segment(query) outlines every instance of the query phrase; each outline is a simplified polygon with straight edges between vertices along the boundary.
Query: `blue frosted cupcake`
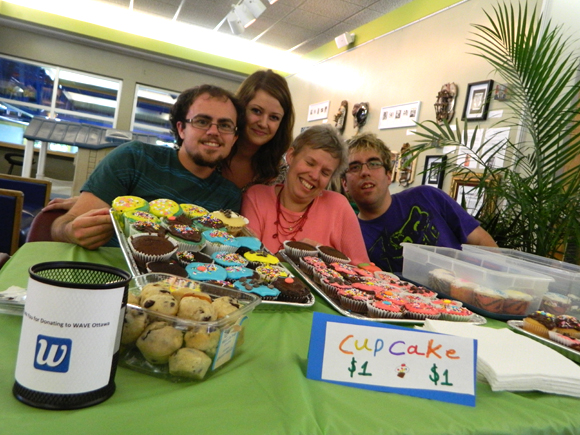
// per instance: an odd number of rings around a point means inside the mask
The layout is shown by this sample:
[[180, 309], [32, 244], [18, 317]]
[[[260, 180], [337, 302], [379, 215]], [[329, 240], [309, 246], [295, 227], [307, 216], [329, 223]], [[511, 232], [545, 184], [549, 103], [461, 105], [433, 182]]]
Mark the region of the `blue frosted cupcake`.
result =
[[221, 251], [219, 252], [214, 252], [211, 256], [216, 263], [224, 267], [229, 266], [234, 266], [238, 265], [241, 266], [245, 266], [249, 263], [244, 257], [239, 254], [232, 252]]
[[189, 278], [194, 280], [203, 281], [213, 280], [222, 281], [226, 279], [227, 273], [225, 269], [219, 265], [195, 262], [187, 265], [185, 269], [186, 269]]
[[260, 281], [255, 279], [242, 278], [234, 283], [235, 287], [241, 291], [253, 293], [258, 295], [264, 300], [273, 300], [277, 299], [280, 294], [280, 291], [274, 288], [273, 284], [265, 285]]
[[258, 277], [257, 273], [253, 270], [246, 267], [240, 266], [227, 266], [225, 268], [227, 275], [227, 279], [233, 281], [238, 280], [242, 278], [250, 278], [255, 276]]
[[215, 229], [217, 230], [209, 230], [202, 232], [203, 236], [206, 241], [206, 245], [203, 251], [210, 255], [214, 253], [219, 251], [234, 252], [240, 247], [235, 237], [224, 231]]

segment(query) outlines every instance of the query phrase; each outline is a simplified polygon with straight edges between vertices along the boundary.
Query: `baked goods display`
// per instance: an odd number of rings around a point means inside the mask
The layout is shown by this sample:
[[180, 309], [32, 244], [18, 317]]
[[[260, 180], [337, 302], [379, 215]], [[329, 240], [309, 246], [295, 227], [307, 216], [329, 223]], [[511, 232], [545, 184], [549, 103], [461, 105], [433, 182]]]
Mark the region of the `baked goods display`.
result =
[[[300, 248], [305, 253], [309, 248], [287, 244], [281, 254], [305, 280], [311, 287], [315, 289], [338, 311], [347, 316], [377, 321], [409, 323], [419, 323], [429, 319], [437, 319], [478, 323], [485, 323], [485, 319], [463, 306], [461, 302], [437, 298], [437, 293], [423, 286], [419, 286], [374, 268], [367, 269], [343, 262], [327, 262], [320, 256], [304, 256], [296, 255], [296, 249]], [[333, 248], [331, 259], [341, 258], [341, 253]], [[326, 260], [331, 251], [327, 250]]]
[[[258, 295], [268, 303], [296, 304], [302, 306], [311, 306], [315, 300], [306, 285], [306, 298], [303, 293], [279, 297], [281, 292], [272, 285], [277, 278], [294, 278], [277, 257], [265, 250], [260, 240], [255, 237], [245, 228], [246, 218], [229, 210], [202, 214], [205, 209], [192, 204], [179, 204], [166, 199], [149, 202], [132, 197], [114, 200], [119, 209], [112, 208], [111, 212], [120, 244], [134, 276], [149, 272], [169, 273], [201, 282], [214, 281], [227, 288], [233, 288]], [[248, 282], [237, 283], [241, 280], [252, 280], [252, 286]], [[125, 224], [131, 228], [127, 236]], [[138, 206], [144, 209], [125, 209]], [[129, 212], [132, 219], [125, 218]], [[156, 208], [156, 215], [151, 209]]]
[[[452, 271], [438, 268], [429, 271], [428, 286], [437, 292], [443, 298], [448, 297], [462, 302], [469, 309], [483, 315], [499, 318], [506, 317], [502, 320], [522, 318], [539, 305], [539, 299], [530, 294], [524, 288], [499, 290], [462, 278], [456, 277]], [[555, 305], [556, 297], [549, 301]]]
[[[136, 370], [175, 381], [203, 380], [207, 374], [232, 357], [243, 342], [246, 317], [260, 301], [256, 295], [186, 279], [167, 274], [151, 273], [135, 277], [135, 286], [131, 288], [124, 320], [121, 342], [120, 364]], [[237, 340], [230, 340], [232, 334], [237, 334]], [[219, 357], [219, 365], [215, 365]]]

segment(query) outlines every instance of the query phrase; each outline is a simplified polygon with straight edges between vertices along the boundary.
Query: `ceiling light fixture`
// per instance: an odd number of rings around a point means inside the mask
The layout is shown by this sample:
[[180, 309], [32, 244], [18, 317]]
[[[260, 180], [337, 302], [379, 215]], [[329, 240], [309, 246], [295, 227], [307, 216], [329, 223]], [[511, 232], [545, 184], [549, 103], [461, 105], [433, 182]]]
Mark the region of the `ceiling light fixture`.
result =
[[266, 10], [266, 6], [259, 0], [243, 0], [243, 4], [251, 13], [256, 19]]
[[250, 12], [248, 8], [243, 4], [239, 4], [234, 7], [235, 16], [236, 15], [237, 16], [244, 28], [246, 28], [250, 26], [256, 19]]
[[238, 35], [243, 33], [244, 31], [244, 27], [242, 23], [238, 17], [234, 12], [233, 10], [228, 13], [228, 14], [226, 18], [231, 30], [234, 35]]
[[269, 2], [269, 4], [273, 4], [277, 2], [279, 0], [268, 0]]

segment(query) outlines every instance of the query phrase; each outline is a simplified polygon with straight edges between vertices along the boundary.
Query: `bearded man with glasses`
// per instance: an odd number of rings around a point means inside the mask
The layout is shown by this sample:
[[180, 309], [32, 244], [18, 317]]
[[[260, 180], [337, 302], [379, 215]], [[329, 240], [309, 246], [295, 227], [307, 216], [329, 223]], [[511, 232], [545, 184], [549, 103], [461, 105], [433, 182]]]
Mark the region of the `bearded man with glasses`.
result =
[[365, 133], [354, 137], [347, 142], [349, 151], [348, 168], [341, 176], [342, 186], [359, 208], [358, 217], [366, 247], [370, 260], [383, 270], [391, 272], [401, 272], [403, 261], [401, 242], [450, 247], [460, 249], [463, 243], [487, 246], [497, 246], [492, 237], [455, 201], [443, 191], [434, 187], [425, 185], [410, 188], [398, 193], [391, 195], [389, 189], [392, 179], [392, 160], [390, 150], [375, 134]]
[[162, 146], [150, 145], [135, 141], [121, 145], [106, 156], [97, 166], [81, 189], [81, 194], [67, 213], [55, 221], [51, 230], [53, 239], [77, 244], [88, 249], [95, 249], [103, 245], [118, 246], [109, 213], [112, 202], [118, 196], [137, 196], [149, 201], [161, 198], [168, 198], [180, 203], [196, 204], [210, 211], [228, 209], [238, 212], [241, 205], [241, 192], [235, 185], [218, 174], [215, 169], [229, 154], [238, 136], [237, 132], [244, 127], [244, 110], [233, 95], [224, 89], [210, 85], [201, 85], [182, 92], [170, 112], [170, 120], [178, 149]]

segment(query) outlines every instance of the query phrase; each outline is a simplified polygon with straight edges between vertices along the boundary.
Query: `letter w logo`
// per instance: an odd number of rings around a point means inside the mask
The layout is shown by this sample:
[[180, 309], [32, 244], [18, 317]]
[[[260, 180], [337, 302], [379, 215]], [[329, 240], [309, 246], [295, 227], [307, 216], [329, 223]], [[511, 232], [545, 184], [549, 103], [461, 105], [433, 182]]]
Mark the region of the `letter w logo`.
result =
[[72, 340], [64, 338], [53, 337], [42, 335], [38, 335], [36, 345], [34, 364], [34, 368], [40, 370], [65, 373], [68, 371], [69, 367], [72, 344]]

